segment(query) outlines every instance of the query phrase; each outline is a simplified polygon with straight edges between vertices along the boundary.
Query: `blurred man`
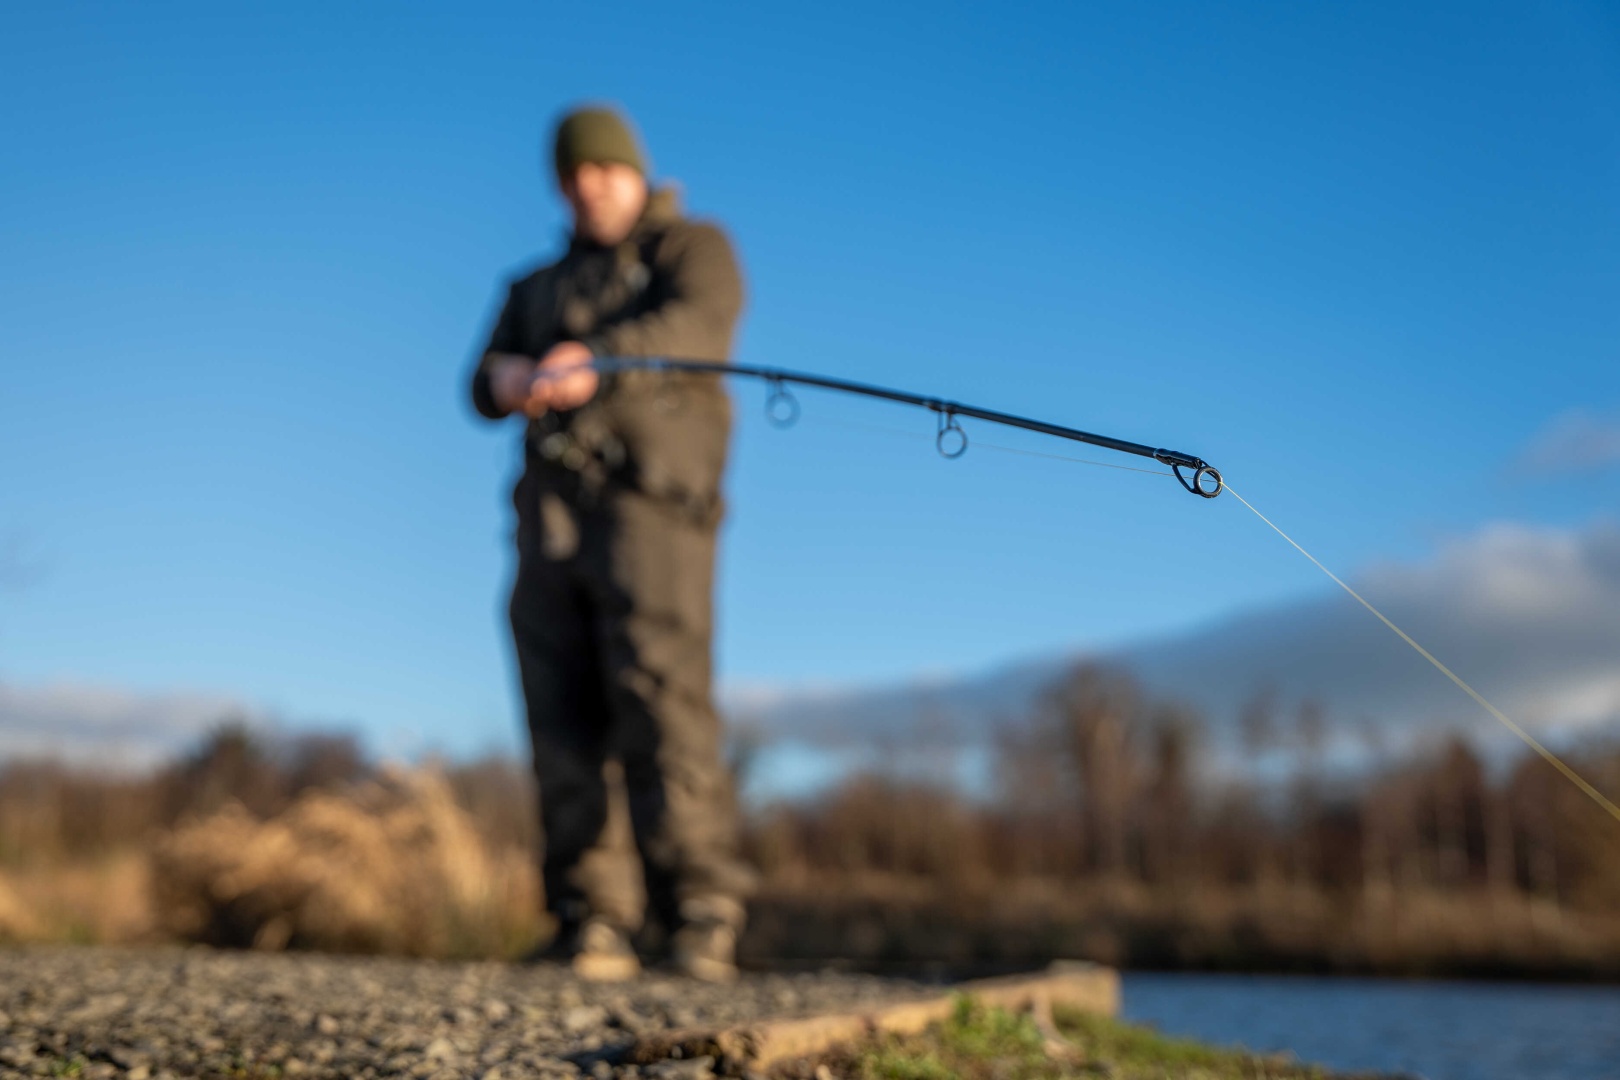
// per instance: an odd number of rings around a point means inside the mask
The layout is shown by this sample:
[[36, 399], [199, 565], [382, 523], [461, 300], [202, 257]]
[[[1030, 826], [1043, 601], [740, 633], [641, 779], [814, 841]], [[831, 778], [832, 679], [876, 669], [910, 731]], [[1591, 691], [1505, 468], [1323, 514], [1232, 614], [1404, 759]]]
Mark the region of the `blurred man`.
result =
[[741, 277], [729, 241], [716, 225], [683, 218], [673, 190], [650, 187], [647, 158], [631, 125], [612, 109], [582, 108], [565, 116], [555, 131], [554, 162], [560, 192], [572, 212], [573, 234], [562, 258], [515, 281], [471, 383], [474, 404], [487, 418], [526, 417], [525, 468], [516, 490], [518, 568], [510, 609], [540, 792], [545, 900], [560, 929], [548, 952], [590, 979], [628, 979], [640, 969], [630, 942], [644, 912], [623, 877], [593, 872], [608, 849], [609, 792], [603, 769], [612, 760], [621, 769], [649, 908], [671, 934], [672, 960], [683, 972], [709, 980], [731, 979], [749, 875], [737, 857], [733, 797], [711, 694], [712, 583], [730, 419], [729, 401], [715, 377], [631, 372], [603, 375], [585, 366], [595, 357], [651, 357], [727, 361], [742, 303]]

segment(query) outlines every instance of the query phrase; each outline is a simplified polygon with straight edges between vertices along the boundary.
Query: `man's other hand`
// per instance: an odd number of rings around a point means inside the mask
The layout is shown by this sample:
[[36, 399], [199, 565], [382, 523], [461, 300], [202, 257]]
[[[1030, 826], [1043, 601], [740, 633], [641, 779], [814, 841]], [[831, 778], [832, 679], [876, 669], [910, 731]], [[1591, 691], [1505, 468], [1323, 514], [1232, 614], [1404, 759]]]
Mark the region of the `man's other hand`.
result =
[[526, 410], [538, 365], [532, 358], [514, 354], [505, 353], [493, 355], [488, 367], [490, 392], [495, 404], [504, 412], [509, 413]]
[[525, 409], [531, 416], [540, 416], [548, 407], [566, 411], [577, 408], [590, 401], [598, 389], [600, 380], [597, 372], [588, 366], [594, 357], [588, 347], [578, 342], [563, 342], [551, 348], [539, 362], [537, 375], [532, 384]]

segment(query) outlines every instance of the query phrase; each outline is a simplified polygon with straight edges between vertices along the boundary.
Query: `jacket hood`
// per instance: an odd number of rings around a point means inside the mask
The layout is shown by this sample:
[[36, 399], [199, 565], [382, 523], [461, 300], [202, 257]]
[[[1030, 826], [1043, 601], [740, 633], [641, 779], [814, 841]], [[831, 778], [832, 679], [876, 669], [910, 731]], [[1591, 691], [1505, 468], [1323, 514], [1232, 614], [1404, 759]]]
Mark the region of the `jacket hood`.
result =
[[637, 231], [648, 225], [667, 225], [682, 218], [682, 208], [679, 187], [672, 184], [649, 189], [648, 199], [637, 226]]

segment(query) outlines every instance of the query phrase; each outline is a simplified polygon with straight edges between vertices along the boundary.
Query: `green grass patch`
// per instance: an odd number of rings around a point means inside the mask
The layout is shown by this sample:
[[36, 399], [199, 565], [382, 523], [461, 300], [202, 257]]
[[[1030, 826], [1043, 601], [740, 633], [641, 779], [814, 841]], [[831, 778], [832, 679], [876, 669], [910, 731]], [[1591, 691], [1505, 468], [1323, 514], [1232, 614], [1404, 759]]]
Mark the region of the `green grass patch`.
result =
[[1043, 1032], [1030, 1015], [985, 1007], [968, 998], [960, 998], [950, 1018], [916, 1037], [887, 1037], [850, 1050], [827, 1062], [833, 1074], [871, 1080], [1044, 1080], [1108, 1077], [1112, 1080], [1329, 1080], [1336, 1074], [1280, 1056], [1262, 1056], [1164, 1036], [1146, 1028], [1078, 1011], [1057, 1011], [1053, 1017], [1057, 1030]]

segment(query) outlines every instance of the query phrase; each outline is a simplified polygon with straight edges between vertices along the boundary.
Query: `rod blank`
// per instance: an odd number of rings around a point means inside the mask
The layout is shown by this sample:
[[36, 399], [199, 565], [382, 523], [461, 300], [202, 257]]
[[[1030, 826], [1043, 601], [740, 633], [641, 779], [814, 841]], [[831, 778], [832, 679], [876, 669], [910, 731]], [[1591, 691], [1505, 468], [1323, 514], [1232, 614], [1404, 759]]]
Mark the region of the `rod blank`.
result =
[[[1185, 490], [1205, 498], [1214, 498], [1225, 488], [1220, 472], [1195, 455], [1093, 433], [1074, 428], [933, 397], [838, 378], [760, 366], [684, 360], [624, 358], [607, 358], [594, 361], [592, 367], [604, 374], [635, 370], [745, 376], [760, 379], [776, 386], [793, 384], [852, 394], [925, 408], [941, 415], [944, 421], [966, 417], [1026, 430], [1159, 461], [1170, 467]], [[1192, 470], [1191, 477], [1183, 475], [1182, 468]], [[1206, 487], [1206, 479], [1215, 486]]]

